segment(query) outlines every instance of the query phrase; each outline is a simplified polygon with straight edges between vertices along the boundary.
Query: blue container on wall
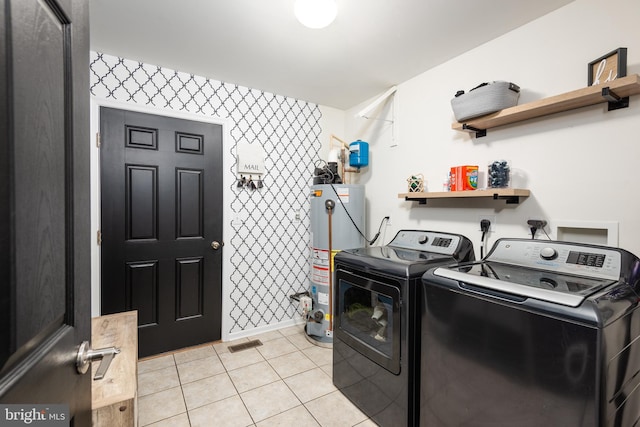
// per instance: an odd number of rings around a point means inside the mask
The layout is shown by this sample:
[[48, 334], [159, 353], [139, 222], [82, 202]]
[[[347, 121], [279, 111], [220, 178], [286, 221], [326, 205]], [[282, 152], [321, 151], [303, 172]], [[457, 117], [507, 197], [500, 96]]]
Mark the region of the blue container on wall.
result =
[[349, 144], [349, 163], [350, 167], [355, 167], [359, 168], [361, 167], [368, 166], [369, 160], [369, 144], [361, 140], [358, 140]]

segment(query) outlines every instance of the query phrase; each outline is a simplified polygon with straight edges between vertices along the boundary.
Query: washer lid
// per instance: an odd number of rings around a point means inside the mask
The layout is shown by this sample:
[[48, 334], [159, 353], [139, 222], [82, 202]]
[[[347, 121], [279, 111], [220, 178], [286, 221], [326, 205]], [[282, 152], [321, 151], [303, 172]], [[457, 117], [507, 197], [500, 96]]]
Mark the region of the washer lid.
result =
[[403, 264], [423, 264], [453, 260], [453, 258], [449, 255], [430, 252], [398, 248], [387, 246], [382, 246], [378, 247], [373, 247], [344, 250], [345, 253], [350, 253], [359, 256], [371, 257], [371, 258]]
[[448, 255], [419, 251], [403, 249], [386, 246], [374, 247], [343, 250], [337, 253], [335, 259], [336, 263], [341, 263], [350, 267], [367, 271], [372, 271], [392, 275], [398, 277], [418, 277], [431, 268], [437, 265], [452, 264], [456, 262], [455, 258]]
[[524, 299], [530, 298], [577, 308], [590, 295], [616, 282], [611, 280], [584, 277], [557, 273], [545, 270], [540, 270], [486, 261], [477, 263], [436, 269], [433, 274], [437, 276], [458, 281], [460, 288], [480, 292], [485, 291], [490, 294], [497, 292]]

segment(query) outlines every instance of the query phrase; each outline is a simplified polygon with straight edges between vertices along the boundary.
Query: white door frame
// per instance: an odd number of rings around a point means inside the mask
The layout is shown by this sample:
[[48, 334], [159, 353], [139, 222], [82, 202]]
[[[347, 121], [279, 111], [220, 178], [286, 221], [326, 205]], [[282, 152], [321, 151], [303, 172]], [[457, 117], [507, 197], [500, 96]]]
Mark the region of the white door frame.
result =
[[[91, 141], [90, 173], [91, 179], [91, 227], [94, 238], [92, 243], [91, 258], [92, 269], [91, 276], [91, 317], [100, 316], [101, 294], [100, 247], [97, 243], [97, 233], [101, 228], [100, 219], [101, 215], [100, 206], [100, 156], [96, 141], [100, 126], [100, 120], [99, 113], [100, 107], [106, 107], [182, 119], [222, 125], [223, 129], [223, 234], [222, 239], [226, 242], [232, 236], [231, 221], [232, 217], [231, 202], [233, 195], [230, 188], [230, 179], [234, 177], [226, 173], [231, 170], [234, 160], [231, 151], [232, 143], [231, 132], [233, 121], [229, 118], [222, 118], [172, 110], [101, 98], [92, 96], [90, 103], [91, 125], [90, 129]], [[223, 341], [229, 341], [229, 332], [232, 322], [230, 315], [232, 304], [230, 297], [231, 293], [229, 275], [232, 270], [230, 261], [232, 248], [228, 243], [223, 249], [222, 272], [222, 292], [221, 337]]]

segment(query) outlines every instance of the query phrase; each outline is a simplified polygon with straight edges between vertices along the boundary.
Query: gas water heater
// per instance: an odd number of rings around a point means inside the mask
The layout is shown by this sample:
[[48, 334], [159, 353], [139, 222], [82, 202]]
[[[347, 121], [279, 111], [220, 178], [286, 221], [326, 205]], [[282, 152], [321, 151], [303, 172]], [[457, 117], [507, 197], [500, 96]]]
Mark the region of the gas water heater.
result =
[[317, 341], [325, 343], [333, 342], [333, 258], [336, 252], [345, 249], [365, 247], [365, 240], [361, 233], [365, 231], [365, 197], [363, 185], [349, 184], [316, 184], [311, 187], [310, 213], [311, 235], [311, 258], [310, 293], [312, 301], [311, 307], [305, 310], [307, 335]]

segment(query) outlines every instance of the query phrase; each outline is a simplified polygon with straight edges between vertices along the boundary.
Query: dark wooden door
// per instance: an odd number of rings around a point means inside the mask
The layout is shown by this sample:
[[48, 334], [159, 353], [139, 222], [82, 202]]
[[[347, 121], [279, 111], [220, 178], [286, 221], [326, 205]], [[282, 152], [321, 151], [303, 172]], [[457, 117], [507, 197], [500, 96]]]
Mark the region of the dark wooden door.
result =
[[143, 357], [220, 339], [221, 319], [221, 276], [222, 248], [213, 249], [212, 242], [222, 242], [222, 126], [214, 124], [100, 107], [101, 157], [101, 201], [102, 259], [101, 302], [103, 314], [138, 309], [139, 329], [139, 356]]
[[68, 404], [72, 425], [88, 427], [91, 423], [91, 376], [77, 374], [75, 359], [80, 342], [90, 339], [90, 262], [89, 109], [89, 35], [87, 2], [80, 0], [0, 0], [1, 43], [0, 48], [0, 404]]

